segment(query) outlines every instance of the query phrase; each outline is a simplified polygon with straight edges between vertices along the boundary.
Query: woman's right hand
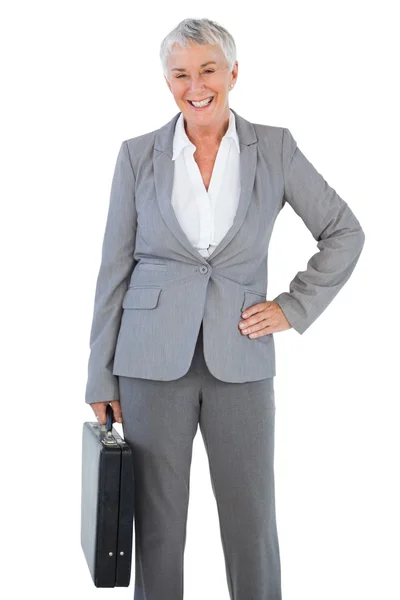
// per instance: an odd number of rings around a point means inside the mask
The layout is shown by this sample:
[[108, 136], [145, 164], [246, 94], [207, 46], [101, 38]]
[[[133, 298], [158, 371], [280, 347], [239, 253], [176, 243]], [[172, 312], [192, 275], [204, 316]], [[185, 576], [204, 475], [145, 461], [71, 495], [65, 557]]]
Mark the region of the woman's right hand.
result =
[[116, 422], [121, 423], [123, 422], [122, 417], [120, 402], [119, 400], [115, 400], [108, 402], [96, 402], [90, 404], [95, 414], [100, 425], [106, 425], [106, 408], [108, 404], [111, 404], [113, 413], [112, 423]]

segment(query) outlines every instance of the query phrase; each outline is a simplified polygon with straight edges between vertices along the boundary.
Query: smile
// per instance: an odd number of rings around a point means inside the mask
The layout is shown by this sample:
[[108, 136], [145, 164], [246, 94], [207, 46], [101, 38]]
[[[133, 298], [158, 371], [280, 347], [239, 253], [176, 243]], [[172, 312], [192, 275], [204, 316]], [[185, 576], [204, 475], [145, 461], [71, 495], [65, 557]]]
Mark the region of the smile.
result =
[[210, 97], [198, 102], [188, 100], [188, 103], [194, 108], [198, 110], [200, 109], [200, 110], [209, 106], [212, 102], [214, 97]]

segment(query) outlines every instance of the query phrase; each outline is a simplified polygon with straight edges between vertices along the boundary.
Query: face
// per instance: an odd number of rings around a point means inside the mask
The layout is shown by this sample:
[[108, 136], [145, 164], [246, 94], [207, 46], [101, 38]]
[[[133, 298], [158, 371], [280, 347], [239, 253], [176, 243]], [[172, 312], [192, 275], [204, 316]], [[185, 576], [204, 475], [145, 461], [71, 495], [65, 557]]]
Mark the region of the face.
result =
[[[193, 45], [188, 48], [175, 45], [168, 57], [167, 65], [168, 69], [166, 80], [168, 86], [187, 124], [195, 126], [217, 126], [229, 117], [229, 108], [228, 97], [231, 84], [235, 84], [238, 73], [238, 62], [236, 61], [233, 70], [229, 71], [225, 57], [220, 48], [214, 45]], [[198, 101], [210, 98], [212, 97], [211, 103], [203, 108], [195, 108], [190, 101]]]

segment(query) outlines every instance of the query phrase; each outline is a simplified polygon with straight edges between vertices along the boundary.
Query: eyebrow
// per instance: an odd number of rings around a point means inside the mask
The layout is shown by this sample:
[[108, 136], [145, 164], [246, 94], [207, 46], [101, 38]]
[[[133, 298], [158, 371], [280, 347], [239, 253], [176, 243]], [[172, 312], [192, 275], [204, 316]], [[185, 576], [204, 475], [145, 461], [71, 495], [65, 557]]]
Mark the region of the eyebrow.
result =
[[[216, 64], [216, 62], [214, 61], [209, 61], [207, 62], [202, 64], [201, 67], [204, 67], [210, 64]], [[181, 68], [173, 68], [172, 71], [184, 71], [187, 69]]]

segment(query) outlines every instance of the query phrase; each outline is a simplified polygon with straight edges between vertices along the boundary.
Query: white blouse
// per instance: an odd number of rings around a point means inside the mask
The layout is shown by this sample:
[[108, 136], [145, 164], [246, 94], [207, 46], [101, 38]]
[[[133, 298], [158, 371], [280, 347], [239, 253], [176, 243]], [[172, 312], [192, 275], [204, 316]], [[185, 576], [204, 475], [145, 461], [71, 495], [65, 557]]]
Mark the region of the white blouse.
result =
[[184, 128], [183, 112], [178, 118], [175, 129], [173, 142], [174, 178], [171, 202], [180, 225], [189, 240], [202, 256], [209, 257], [215, 248], [226, 234], [232, 225], [237, 210], [240, 192], [240, 146], [237, 133], [234, 113], [230, 110], [229, 126], [220, 144], [214, 165], [211, 180], [207, 191], [204, 185], [199, 168], [193, 157], [196, 147], [189, 139]]

